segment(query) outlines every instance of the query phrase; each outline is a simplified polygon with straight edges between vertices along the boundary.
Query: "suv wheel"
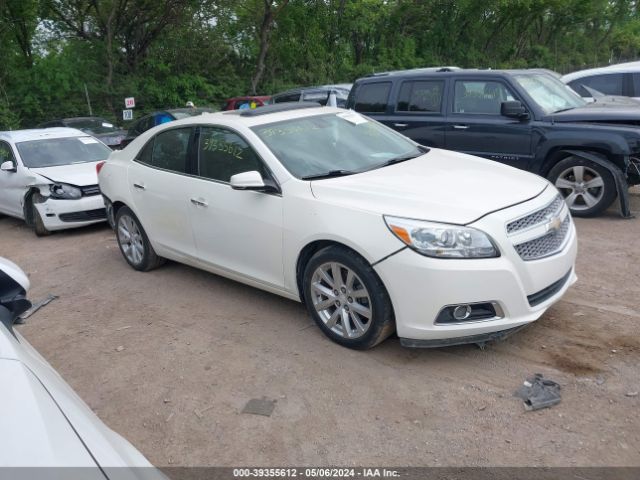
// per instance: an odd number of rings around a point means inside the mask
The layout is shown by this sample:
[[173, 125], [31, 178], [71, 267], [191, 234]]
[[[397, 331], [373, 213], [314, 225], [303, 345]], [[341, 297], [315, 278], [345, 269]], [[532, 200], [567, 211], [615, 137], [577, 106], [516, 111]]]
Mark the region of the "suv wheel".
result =
[[596, 163], [587, 159], [571, 156], [559, 162], [551, 169], [548, 178], [557, 187], [564, 197], [572, 215], [579, 217], [588, 217], [597, 215], [607, 209], [616, 198], [616, 189], [614, 177], [607, 169]]
[[310, 314], [322, 331], [333, 341], [347, 347], [355, 349], [368, 349], [383, 341], [393, 332], [395, 327], [392, 306], [387, 292], [379, 277], [366, 261], [346, 248], [338, 246], [331, 246], [318, 251], [309, 261], [304, 271], [303, 284], [305, 303]]

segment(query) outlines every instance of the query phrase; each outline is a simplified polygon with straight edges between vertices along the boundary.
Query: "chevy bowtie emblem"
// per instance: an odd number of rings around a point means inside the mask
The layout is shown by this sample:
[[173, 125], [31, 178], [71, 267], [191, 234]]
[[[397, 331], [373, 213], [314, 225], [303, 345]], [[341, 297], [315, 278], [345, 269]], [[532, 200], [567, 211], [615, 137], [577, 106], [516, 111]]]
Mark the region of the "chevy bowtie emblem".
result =
[[562, 222], [559, 216], [554, 217], [550, 218], [546, 226], [547, 227], [547, 231], [551, 231], [556, 232], [561, 228]]

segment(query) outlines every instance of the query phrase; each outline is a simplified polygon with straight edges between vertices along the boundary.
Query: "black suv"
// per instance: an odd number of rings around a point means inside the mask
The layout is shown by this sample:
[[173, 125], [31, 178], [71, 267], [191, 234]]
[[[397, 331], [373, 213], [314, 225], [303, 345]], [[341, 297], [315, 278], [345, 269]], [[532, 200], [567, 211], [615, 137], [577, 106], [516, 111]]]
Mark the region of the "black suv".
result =
[[607, 104], [587, 103], [555, 77], [542, 70], [455, 70], [447, 69], [422, 69], [375, 74], [355, 81], [346, 106], [382, 122], [423, 145], [454, 150], [483, 157], [536, 173], [549, 179], [564, 195], [572, 213], [577, 216], [594, 216], [609, 207], [619, 193], [623, 215], [628, 216], [628, 186], [640, 183], [640, 109]]

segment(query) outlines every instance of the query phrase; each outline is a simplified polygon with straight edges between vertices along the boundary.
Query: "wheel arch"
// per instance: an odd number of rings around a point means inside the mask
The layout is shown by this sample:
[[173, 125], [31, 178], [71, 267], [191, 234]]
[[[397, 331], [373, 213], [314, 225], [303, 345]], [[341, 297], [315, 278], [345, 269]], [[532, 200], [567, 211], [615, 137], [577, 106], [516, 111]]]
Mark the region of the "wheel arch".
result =
[[315, 253], [325, 248], [332, 246], [338, 246], [347, 249], [360, 257], [365, 261], [370, 264], [366, 257], [356, 249], [340, 241], [328, 239], [318, 239], [308, 243], [301, 249], [297, 259], [295, 272], [296, 278], [296, 285], [300, 299], [303, 304], [305, 303], [305, 298], [303, 288], [303, 275], [306, 266]]
[[588, 156], [583, 157], [589, 159], [588, 155], [594, 155], [602, 157], [602, 160], [610, 163], [620, 168], [622, 166], [613, 159], [611, 154], [605, 149], [594, 147], [587, 148], [573, 147], [561, 147], [555, 147], [548, 152], [540, 171], [540, 175], [547, 178], [550, 172], [555, 165], [566, 158], [573, 156], [581, 156], [581, 152]]

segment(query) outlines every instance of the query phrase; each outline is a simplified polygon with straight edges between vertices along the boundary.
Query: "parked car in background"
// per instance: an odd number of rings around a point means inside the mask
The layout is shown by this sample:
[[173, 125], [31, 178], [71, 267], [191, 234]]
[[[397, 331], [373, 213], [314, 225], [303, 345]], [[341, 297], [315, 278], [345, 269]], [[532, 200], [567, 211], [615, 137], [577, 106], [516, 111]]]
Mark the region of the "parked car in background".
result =
[[99, 139], [106, 145], [113, 149], [121, 148], [121, 141], [125, 138], [127, 131], [113, 124], [101, 117], [74, 117], [48, 121], [40, 124], [35, 128], [68, 127], [78, 129]]
[[606, 96], [632, 97], [640, 100], [640, 61], [636, 61], [603, 67], [583, 70], [567, 74], [562, 77], [562, 81], [569, 85], [571, 88], [588, 101], [592, 101], [596, 98], [593, 91], [600, 93]]
[[[5, 413], [0, 416], [0, 466], [6, 470], [10, 467], [29, 467], [30, 470], [7, 472], [8, 477], [39, 478], [58, 478], [59, 474], [68, 478], [141, 478], [128, 469], [135, 467], [145, 467], [142, 478], [166, 479], [147, 459], [126, 440], [105, 425], [60, 376], [14, 327], [14, 321], [32, 305], [25, 296], [31, 285], [26, 274], [16, 265], [0, 256], [0, 390], [0, 408]], [[65, 467], [85, 467], [74, 475], [69, 468], [63, 475], [61, 470], [53, 471]]]
[[48, 235], [51, 231], [84, 226], [106, 220], [106, 214], [97, 182], [96, 164], [109, 156], [111, 150], [97, 139], [79, 130], [68, 128], [50, 128], [37, 130], [20, 130], [0, 133], [0, 213], [23, 219], [34, 229], [37, 236]]
[[156, 111], [146, 115], [135, 121], [129, 129], [125, 137], [121, 143], [123, 148], [127, 145], [134, 139], [142, 133], [158, 125], [193, 116], [215, 111], [214, 109], [208, 108], [203, 108], [194, 107], [190, 108], [179, 108]]
[[337, 84], [335, 85], [326, 85], [314, 87], [303, 87], [290, 90], [272, 96], [271, 103], [296, 102], [314, 102], [323, 105], [335, 106], [343, 108], [344, 107], [351, 88], [351, 84]]
[[428, 73], [417, 71], [396, 72], [366, 77], [355, 81], [346, 106], [363, 113], [402, 133], [422, 145], [444, 148], [483, 157], [533, 172], [550, 180], [562, 193], [573, 214], [577, 216], [597, 215], [611, 205], [617, 194], [622, 196], [622, 210], [628, 216], [628, 186], [640, 183], [640, 109], [589, 104], [554, 76], [539, 70], [460, 70]]
[[235, 97], [225, 100], [222, 110], [227, 110], [246, 109], [244, 108], [252, 109], [269, 104], [271, 100], [271, 96], [240, 96], [239, 97]]
[[315, 104], [293, 103], [194, 117], [163, 125], [138, 137], [127, 149], [113, 153], [99, 171], [99, 182], [123, 257], [135, 270], [148, 271], [161, 265], [166, 257], [305, 303], [312, 318], [330, 339], [347, 347], [362, 349], [376, 345], [396, 330], [404, 345], [425, 347], [481, 342], [502, 336], [539, 318], [575, 282], [576, 234], [569, 211], [555, 187], [537, 175], [459, 153], [423, 147], [400, 134], [354, 112]]

